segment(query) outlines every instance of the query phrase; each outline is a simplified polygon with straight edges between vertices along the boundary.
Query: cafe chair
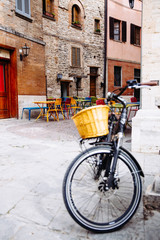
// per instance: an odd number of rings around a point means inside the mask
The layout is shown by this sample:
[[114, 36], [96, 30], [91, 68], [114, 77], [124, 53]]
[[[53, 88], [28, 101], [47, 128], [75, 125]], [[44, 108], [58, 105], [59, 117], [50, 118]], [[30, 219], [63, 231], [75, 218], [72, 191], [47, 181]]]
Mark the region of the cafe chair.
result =
[[91, 105], [91, 97], [85, 97], [84, 101], [85, 99], [85, 103], [84, 107], [87, 108], [85, 107], [90, 107]]
[[104, 99], [97, 99], [96, 101], [96, 105], [105, 105]]
[[128, 121], [131, 117], [132, 119], [136, 114], [136, 113], [139, 109], [139, 104], [135, 105], [133, 105], [137, 103], [137, 98], [136, 97], [132, 97], [130, 100], [132, 101], [130, 102], [134, 104], [129, 107], [128, 116]]
[[71, 108], [72, 115], [75, 115], [78, 111], [82, 110], [82, 107], [78, 106], [77, 107], [77, 102], [76, 101], [72, 96], [71, 98], [71, 104], [70, 108]]
[[63, 100], [63, 113], [64, 111], [67, 115], [68, 120], [69, 119], [69, 115], [71, 110], [71, 98], [66, 98], [64, 102]]
[[61, 113], [63, 117], [64, 120], [65, 118], [62, 107], [62, 100], [63, 99], [59, 98], [55, 100], [55, 102], [52, 107], [49, 108], [47, 112], [47, 121], [48, 123], [48, 118], [52, 116], [53, 116], [54, 120], [60, 121], [59, 120], [59, 113]]

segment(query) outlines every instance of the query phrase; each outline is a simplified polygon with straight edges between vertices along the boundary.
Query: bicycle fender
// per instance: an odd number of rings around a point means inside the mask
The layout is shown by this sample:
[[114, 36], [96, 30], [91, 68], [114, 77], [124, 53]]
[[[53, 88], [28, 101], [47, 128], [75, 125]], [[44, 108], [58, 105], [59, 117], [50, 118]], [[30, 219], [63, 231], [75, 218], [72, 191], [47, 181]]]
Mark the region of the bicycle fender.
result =
[[137, 167], [139, 171], [141, 176], [144, 177], [144, 174], [141, 168], [141, 167], [138, 162], [135, 158], [129, 151], [122, 147], [120, 147], [120, 150], [125, 153], [133, 160]]
[[[120, 147], [120, 149], [123, 155], [124, 154], [128, 156], [128, 157], [132, 159], [132, 160], [136, 165], [138, 169], [141, 176], [144, 177], [144, 174], [141, 168], [141, 167], [138, 162], [135, 158], [129, 151], [122, 147]], [[96, 143], [96, 145], [108, 145], [109, 148], [110, 146], [110, 150], [112, 148], [113, 144], [112, 143], [102, 142], [98, 142], [100, 143]]]

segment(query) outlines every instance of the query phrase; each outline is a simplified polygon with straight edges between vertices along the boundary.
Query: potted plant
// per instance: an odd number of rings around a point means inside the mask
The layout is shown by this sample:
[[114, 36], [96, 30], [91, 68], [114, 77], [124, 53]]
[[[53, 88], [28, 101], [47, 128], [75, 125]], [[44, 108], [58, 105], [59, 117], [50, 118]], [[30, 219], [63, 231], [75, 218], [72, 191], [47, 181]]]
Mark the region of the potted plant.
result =
[[78, 21], [73, 21], [72, 24], [80, 28], [81, 27], [81, 23]]
[[55, 14], [53, 13], [47, 12], [46, 10], [45, 15], [50, 17], [53, 18], [55, 17]]
[[96, 33], [100, 33], [100, 29], [96, 29], [95, 31]]

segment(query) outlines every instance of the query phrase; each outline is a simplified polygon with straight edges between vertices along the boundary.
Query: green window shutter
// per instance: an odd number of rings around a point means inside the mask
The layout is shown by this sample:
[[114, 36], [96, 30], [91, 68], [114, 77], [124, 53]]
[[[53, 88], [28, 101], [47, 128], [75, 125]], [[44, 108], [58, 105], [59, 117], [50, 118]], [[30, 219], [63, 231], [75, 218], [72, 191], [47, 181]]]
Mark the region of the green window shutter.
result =
[[127, 40], [127, 23], [124, 21], [122, 21], [122, 42], [126, 42]]
[[110, 31], [110, 39], [114, 39], [114, 18], [110, 17], [109, 17]]
[[71, 58], [72, 62], [72, 66], [79, 67], [80, 67], [81, 63], [80, 62], [80, 48], [78, 48], [72, 47], [72, 60]]
[[76, 66], [76, 48], [74, 47], [72, 47], [72, 66]]
[[130, 42], [131, 44], [135, 44], [135, 25], [131, 24], [130, 27]]
[[77, 66], [81, 67], [80, 66], [80, 48], [77, 48]]

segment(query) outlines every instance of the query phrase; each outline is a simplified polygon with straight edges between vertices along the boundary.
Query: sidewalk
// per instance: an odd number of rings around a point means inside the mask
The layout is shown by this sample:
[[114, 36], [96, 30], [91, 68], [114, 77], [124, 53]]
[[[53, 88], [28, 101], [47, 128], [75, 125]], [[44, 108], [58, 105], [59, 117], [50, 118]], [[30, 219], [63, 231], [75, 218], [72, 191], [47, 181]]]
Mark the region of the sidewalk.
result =
[[[80, 240], [84, 239], [93, 240], [131, 240], [135, 239], [142, 240], [160, 240], [160, 212], [156, 211], [147, 211], [142, 200], [138, 210], [134, 217], [119, 231], [107, 234], [94, 234], [89, 232], [82, 228], [73, 221], [67, 212], [64, 206], [62, 196], [62, 181], [67, 167], [80, 150], [78, 142], [79, 136], [72, 120], [68, 120], [57, 122], [41, 120], [36, 121], [33, 119], [30, 121], [26, 120], [8, 119], [0, 121], [0, 205], [0, 240]], [[152, 183], [155, 175], [160, 167], [160, 155], [153, 155], [134, 153], [145, 174], [145, 178], [143, 180], [145, 192], [147, 186]], [[124, 145], [130, 151], [130, 134], [124, 140]]]

